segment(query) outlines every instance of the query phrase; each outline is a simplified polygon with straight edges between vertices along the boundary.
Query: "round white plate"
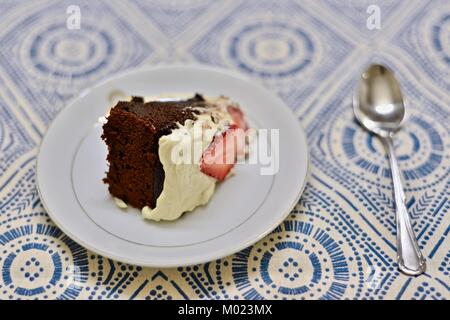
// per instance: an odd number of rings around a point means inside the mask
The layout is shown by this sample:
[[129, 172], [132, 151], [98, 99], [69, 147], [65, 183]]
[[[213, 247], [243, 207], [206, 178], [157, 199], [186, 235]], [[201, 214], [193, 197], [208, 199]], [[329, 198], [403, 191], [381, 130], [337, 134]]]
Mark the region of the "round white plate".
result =
[[[284, 220], [298, 201], [306, 181], [308, 162], [308, 150], [305, 137], [297, 119], [280, 99], [265, 89], [239, 75], [220, 69], [202, 66], [163, 66], [136, 70], [120, 75], [102, 83], [75, 100], [60, 113], [48, 130], [41, 145], [37, 163], [38, 187], [43, 204], [53, 221], [70, 237], [85, 247], [97, 253], [116, 260], [143, 266], [168, 267], [197, 264], [226, 256], [245, 248], [264, 237]], [[108, 150], [100, 137], [102, 132], [101, 125], [97, 120], [109, 110], [111, 95], [118, 90], [130, 95], [157, 96], [173, 93], [200, 93], [210, 96], [226, 95], [240, 104], [250, 122], [259, 129], [279, 129], [279, 148], [271, 148], [279, 162], [279, 171], [274, 175], [260, 175], [260, 169], [266, 164], [238, 164], [235, 168], [237, 173], [219, 185], [210, 202], [172, 222], [155, 222], [143, 220], [138, 209], [130, 208], [123, 210], [116, 207], [102, 180], [107, 170], [106, 155]], [[254, 150], [252, 157], [259, 154]]]

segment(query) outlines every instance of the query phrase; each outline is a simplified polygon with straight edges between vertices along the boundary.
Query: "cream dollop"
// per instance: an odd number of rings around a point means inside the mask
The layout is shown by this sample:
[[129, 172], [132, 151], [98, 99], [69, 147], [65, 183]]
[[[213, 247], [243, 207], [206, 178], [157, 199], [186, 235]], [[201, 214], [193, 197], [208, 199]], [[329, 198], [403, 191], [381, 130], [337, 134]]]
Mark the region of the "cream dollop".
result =
[[128, 206], [122, 199], [115, 197], [114, 196], [114, 201], [117, 207], [121, 208], [122, 209], [126, 209]]

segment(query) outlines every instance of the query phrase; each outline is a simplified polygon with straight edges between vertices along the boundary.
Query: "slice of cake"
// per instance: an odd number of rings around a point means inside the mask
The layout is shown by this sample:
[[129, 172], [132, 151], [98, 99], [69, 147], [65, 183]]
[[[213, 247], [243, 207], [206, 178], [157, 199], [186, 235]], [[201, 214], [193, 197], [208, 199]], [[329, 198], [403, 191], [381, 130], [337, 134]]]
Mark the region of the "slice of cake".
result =
[[108, 147], [108, 155], [109, 169], [104, 182], [108, 184], [109, 191], [120, 207], [132, 206], [141, 209], [144, 218], [155, 220], [175, 220], [183, 214], [207, 203], [213, 194], [217, 181], [225, 180], [238, 158], [245, 156], [247, 149], [246, 132], [248, 127], [240, 108], [225, 97], [207, 100], [202, 96], [197, 94], [190, 99], [174, 101], [154, 101], [146, 102], [142, 97], [134, 97], [128, 101], [120, 101], [111, 110], [106, 122], [103, 126], [103, 137]]

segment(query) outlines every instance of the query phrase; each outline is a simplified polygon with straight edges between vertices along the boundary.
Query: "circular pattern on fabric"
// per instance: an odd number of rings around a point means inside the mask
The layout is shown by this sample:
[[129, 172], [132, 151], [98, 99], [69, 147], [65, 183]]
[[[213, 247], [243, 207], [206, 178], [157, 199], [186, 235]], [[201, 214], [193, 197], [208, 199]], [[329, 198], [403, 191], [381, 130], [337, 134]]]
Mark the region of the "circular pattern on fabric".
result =
[[25, 44], [30, 47], [23, 51], [28, 53], [24, 58], [27, 65], [31, 66], [34, 71], [42, 77], [51, 76], [61, 79], [66, 79], [71, 80], [90, 76], [90, 75], [101, 71], [107, 64], [109, 56], [113, 55], [115, 48], [114, 41], [110, 34], [91, 25], [83, 24], [82, 30], [68, 30], [64, 24], [53, 24], [47, 26]]
[[315, 46], [312, 39], [307, 32], [298, 27], [294, 27], [282, 22], [253, 22], [253, 23], [245, 25], [232, 34], [229, 41], [229, 55], [233, 62], [241, 69], [252, 74], [263, 77], [284, 77], [299, 73], [311, 65], [314, 58]]
[[406, 53], [412, 56], [416, 63], [436, 86], [444, 89], [444, 92], [448, 91], [450, 83], [448, 75], [450, 68], [450, 4], [441, 2], [438, 9], [430, 7], [418, 12], [417, 16], [413, 19], [413, 23], [404, 30], [399, 36], [398, 42], [403, 44], [402, 46]]
[[82, 289], [82, 285], [86, 282], [88, 266], [87, 265], [86, 250], [75, 243], [54, 226], [42, 224], [26, 225], [7, 231], [0, 235], [0, 243], [2, 247], [2, 253], [0, 257], [0, 267], [2, 271], [0, 290], [2, 295], [11, 299], [55, 299], [74, 298], [78, 296]]
[[[394, 140], [395, 151], [406, 187], [417, 185], [416, 181], [420, 181], [421, 188], [435, 184], [448, 175], [448, 169], [441, 164], [448, 158], [444, 150], [449, 147], [446, 143], [447, 132], [435, 121], [426, 116], [420, 116], [412, 115], [408, 120], [406, 125], [395, 135]], [[352, 167], [351, 174], [365, 180], [369, 183], [381, 185], [379, 182], [381, 178], [390, 179], [391, 174], [386, 152], [379, 138], [363, 129], [352, 119], [353, 116], [350, 111], [332, 123], [327, 138], [328, 149], [336, 163], [345, 170]]]
[[428, 38], [431, 40], [431, 44], [435, 54], [438, 56], [439, 60], [449, 68], [450, 68], [450, 12], [447, 12], [444, 14], [432, 24], [431, 29], [432, 35]]
[[[326, 231], [309, 223], [294, 221], [285, 221], [277, 230], [263, 241], [236, 254], [232, 261], [232, 273], [237, 287], [242, 293], [246, 299], [299, 299], [338, 298], [342, 296], [348, 285], [349, 270], [344, 252], [340, 244]], [[279, 239], [278, 234], [286, 233], [284, 240]]]

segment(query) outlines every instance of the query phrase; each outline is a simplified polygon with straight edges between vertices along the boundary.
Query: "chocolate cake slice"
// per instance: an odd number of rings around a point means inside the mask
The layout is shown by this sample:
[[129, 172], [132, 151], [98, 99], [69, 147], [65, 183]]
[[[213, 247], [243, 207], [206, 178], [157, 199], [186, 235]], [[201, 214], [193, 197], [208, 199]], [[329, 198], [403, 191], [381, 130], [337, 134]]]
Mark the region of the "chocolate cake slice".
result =
[[180, 101], [160, 101], [144, 102], [143, 97], [134, 97], [129, 101], [120, 101], [111, 110], [106, 122], [103, 126], [103, 133], [102, 138], [108, 146], [108, 155], [109, 169], [104, 181], [108, 186], [110, 194], [128, 204], [138, 208], [148, 207], [153, 209], [156, 205], [156, 201], [163, 188], [164, 176], [164, 171], [158, 155], [158, 142], [161, 136], [169, 134], [178, 124], [182, 124], [189, 119], [193, 120], [198, 112], [198, 107], [206, 107], [206, 103], [202, 96], [197, 94], [191, 99]]
[[103, 140], [107, 143], [109, 168], [104, 181], [119, 208], [125, 208], [129, 205], [140, 209], [144, 218], [158, 221], [178, 219], [184, 212], [193, 211], [196, 207], [207, 204], [215, 190], [216, 183], [224, 180], [233, 168], [239, 156], [245, 154], [246, 138], [248, 127], [241, 109], [226, 97], [204, 99], [201, 95], [197, 94], [188, 100], [146, 102], [143, 97], [135, 97], [128, 101], [120, 101], [111, 110], [106, 122], [103, 126]]

